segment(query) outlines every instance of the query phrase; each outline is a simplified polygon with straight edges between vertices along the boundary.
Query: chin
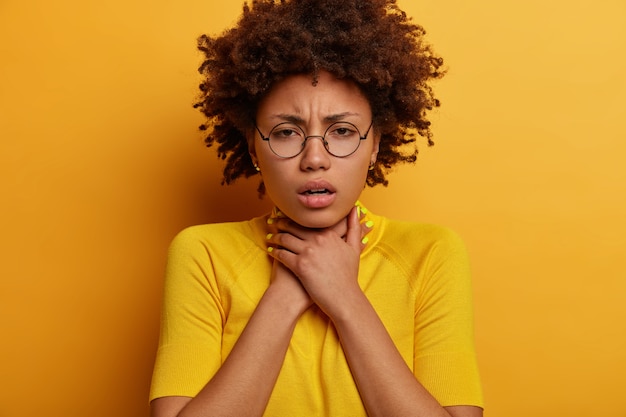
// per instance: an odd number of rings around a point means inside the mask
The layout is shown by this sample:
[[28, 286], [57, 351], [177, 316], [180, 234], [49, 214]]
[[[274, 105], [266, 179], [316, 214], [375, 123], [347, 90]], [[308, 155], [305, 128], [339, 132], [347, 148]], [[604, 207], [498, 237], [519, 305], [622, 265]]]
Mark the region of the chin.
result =
[[304, 227], [316, 229], [329, 228], [337, 225], [340, 221], [344, 219], [346, 215], [339, 215], [332, 213], [313, 212], [305, 215], [291, 217], [291, 219], [300, 225]]
[[318, 229], [326, 228], [331, 227], [338, 223], [338, 221], [325, 221], [322, 219], [317, 219], [306, 218], [302, 219], [291, 219], [300, 225], [307, 228]]

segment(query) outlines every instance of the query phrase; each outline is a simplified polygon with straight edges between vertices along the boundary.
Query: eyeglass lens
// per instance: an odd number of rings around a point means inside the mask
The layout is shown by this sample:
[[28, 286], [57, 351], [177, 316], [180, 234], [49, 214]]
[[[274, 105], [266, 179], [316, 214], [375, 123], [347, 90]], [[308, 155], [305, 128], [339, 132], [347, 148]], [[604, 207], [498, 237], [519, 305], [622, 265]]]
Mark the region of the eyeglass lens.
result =
[[297, 125], [290, 122], [284, 122], [274, 127], [271, 131], [268, 137], [270, 147], [274, 153], [282, 157], [292, 157], [297, 155], [303, 150], [306, 141], [310, 138], [321, 138], [327, 151], [333, 155], [339, 157], [347, 156], [355, 152], [359, 145], [362, 138], [360, 133], [357, 127], [351, 123], [347, 122], [337, 122], [330, 125], [323, 136], [312, 135], [306, 136], [303, 130]]

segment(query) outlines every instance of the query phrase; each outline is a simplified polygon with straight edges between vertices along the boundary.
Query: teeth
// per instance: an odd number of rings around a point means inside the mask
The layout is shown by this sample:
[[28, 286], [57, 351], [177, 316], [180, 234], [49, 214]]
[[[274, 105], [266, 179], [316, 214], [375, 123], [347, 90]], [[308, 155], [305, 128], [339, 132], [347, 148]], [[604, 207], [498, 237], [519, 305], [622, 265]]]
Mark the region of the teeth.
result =
[[307, 194], [320, 194], [329, 192], [325, 189], [317, 189], [313, 190], [309, 190], [308, 189]]

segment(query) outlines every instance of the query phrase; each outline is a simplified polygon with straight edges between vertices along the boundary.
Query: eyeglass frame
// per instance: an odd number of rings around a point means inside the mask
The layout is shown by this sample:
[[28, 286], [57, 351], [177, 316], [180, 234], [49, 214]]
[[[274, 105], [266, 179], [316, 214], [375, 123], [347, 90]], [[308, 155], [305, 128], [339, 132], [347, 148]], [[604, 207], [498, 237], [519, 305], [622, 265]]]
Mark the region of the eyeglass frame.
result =
[[[272, 148], [269, 135], [266, 137], [260, 130], [255, 121], [254, 126], [263, 141], [267, 142], [270, 149], [275, 155], [281, 158], [286, 159], [294, 158], [303, 152], [309, 138], [316, 137], [321, 139], [325, 149], [329, 154], [337, 158], [345, 158], [355, 153], [360, 146], [361, 141], [366, 140], [369, 133], [373, 125], [373, 119], [362, 137], [360, 131], [356, 125], [350, 122], [340, 121], [334, 122], [328, 126], [323, 135], [307, 135], [302, 127], [295, 123], [287, 121], [279, 123], [270, 129], [270, 134], [279, 126], [283, 124], [292, 124], [298, 128], [305, 135], [302, 142], [300, 151], [292, 156], [284, 156], [280, 155]], [[333, 125], [341, 123], [345, 123], [353, 125], [359, 135], [359, 141], [355, 149], [347, 155], [338, 156], [334, 154], [329, 150], [327, 141], [326, 140], [326, 135]]]

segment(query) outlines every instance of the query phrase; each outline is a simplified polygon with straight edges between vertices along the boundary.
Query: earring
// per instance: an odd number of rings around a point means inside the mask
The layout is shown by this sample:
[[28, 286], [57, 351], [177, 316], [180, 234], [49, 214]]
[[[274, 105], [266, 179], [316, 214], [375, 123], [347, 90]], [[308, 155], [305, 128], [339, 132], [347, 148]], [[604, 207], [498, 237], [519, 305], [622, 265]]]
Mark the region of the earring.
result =
[[261, 171], [259, 167], [255, 162], [254, 164], [253, 164], [256, 171], [259, 172]]
[[375, 163], [377, 161], [372, 161], [369, 166], [368, 170], [372, 171], [373, 169], [374, 171]]

